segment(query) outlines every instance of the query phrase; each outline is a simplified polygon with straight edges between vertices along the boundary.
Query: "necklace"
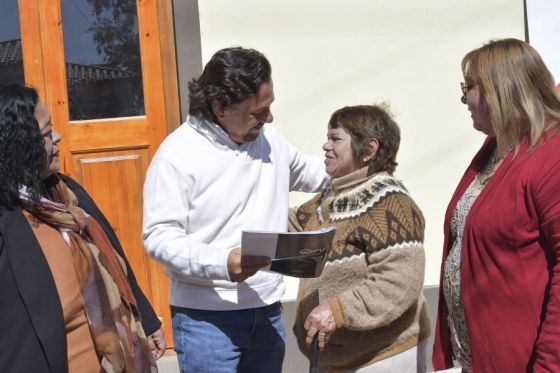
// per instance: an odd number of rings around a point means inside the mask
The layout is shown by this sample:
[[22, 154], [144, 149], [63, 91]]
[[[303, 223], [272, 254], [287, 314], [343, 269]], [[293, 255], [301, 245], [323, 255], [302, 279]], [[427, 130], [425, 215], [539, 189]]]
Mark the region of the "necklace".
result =
[[475, 176], [477, 195], [483, 189], [490, 179], [494, 174], [496, 170], [501, 163], [505, 157], [507, 153], [500, 157], [498, 157], [496, 153], [496, 149], [494, 149], [487, 163], [483, 169]]

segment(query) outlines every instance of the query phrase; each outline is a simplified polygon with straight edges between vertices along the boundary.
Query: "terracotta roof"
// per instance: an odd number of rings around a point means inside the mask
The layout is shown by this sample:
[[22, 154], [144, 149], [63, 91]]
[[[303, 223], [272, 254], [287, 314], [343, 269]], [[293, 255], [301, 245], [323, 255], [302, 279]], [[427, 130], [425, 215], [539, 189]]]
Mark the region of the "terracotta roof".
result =
[[67, 78], [73, 86], [74, 85], [95, 82], [131, 78], [137, 76], [137, 74], [124, 70], [92, 65], [83, 65], [70, 63], [66, 63]]
[[0, 65], [17, 64], [22, 62], [22, 56], [21, 39], [15, 39], [11, 40], [0, 42]]
[[[105, 81], [132, 78], [137, 76], [137, 74], [129, 71], [96, 65], [85, 65], [70, 63], [66, 63], [66, 69], [67, 77], [71, 85], [75, 85], [93, 82]], [[22, 60], [22, 51], [20, 38], [6, 41], [0, 42], [0, 65], [21, 64]]]

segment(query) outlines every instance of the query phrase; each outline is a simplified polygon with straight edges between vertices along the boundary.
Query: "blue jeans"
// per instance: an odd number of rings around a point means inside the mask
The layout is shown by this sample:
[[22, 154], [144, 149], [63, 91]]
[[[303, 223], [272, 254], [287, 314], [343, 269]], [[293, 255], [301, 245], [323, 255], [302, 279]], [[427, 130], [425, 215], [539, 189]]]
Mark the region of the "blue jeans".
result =
[[281, 373], [285, 350], [285, 342], [286, 334], [284, 325], [281, 315], [281, 304], [279, 302], [264, 307], [231, 311], [216, 311], [200, 310], [171, 306], [174, 346], [178, 359], [181, 373], [204, 373], [236, 373], [262, 372]]

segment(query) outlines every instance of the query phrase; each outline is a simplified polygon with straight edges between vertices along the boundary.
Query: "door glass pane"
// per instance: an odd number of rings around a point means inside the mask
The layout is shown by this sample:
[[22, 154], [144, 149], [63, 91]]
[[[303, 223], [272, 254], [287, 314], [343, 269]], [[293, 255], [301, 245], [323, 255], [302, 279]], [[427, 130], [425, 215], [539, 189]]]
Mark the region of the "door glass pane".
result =
[[0, 5], [0, 85], [5, 85], [15, 83], [24, 84], [24, 77], [20, 30], [18, 11], [18, 4], [17, 0], [1, 0]]
[[136, 0], [62, 0], [62, 15], [70, 120], [80, 120], [144, 115], [144, 104], [136, 6]]

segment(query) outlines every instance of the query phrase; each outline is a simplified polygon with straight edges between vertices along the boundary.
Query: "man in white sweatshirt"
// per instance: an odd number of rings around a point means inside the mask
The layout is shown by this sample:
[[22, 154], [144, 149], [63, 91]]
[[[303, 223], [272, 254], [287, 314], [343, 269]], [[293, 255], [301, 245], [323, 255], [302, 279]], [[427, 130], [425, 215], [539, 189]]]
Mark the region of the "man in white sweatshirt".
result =
[[328, 183], [322, 158], [303, 155], [286, 141], [279, 131], [269, 123], [273, 120], [271, 105], [274, 99], [270, 63], [259, 51], [241, 48], [227, 48], [217, 52], [207, 64], [201, 76], [189, 83], [190, 110], [186, 122], [176, 130], [161, 144], [148, 169], [144, 189], [143, 241], [148, 254], [165, 265], [167, 274], [171, 279], [170, 291], [174, 344], [182, 372], [281, 372], [285, 349], [285, 331], [281, 315], [280, 301], [285, 289], [281, 275], [259, 270], [270, 263], [269, 257], [241, 256], [241, 234], [242, 230], [286, 231], [288, 219], [288, 192], [292, 190], [317, 192]]

